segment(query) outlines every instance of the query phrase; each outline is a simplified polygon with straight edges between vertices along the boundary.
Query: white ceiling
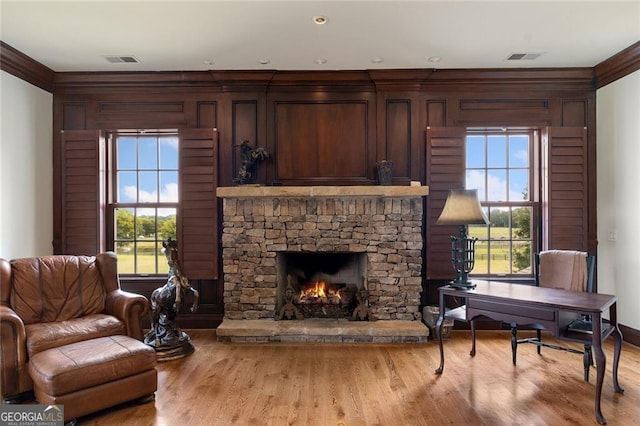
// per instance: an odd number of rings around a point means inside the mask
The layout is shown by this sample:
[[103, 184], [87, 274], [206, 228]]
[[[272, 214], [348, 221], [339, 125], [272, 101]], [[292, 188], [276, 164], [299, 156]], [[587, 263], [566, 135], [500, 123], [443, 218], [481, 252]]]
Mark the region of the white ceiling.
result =
[[[592, 67], [640, 40], [640, 1], [455, 1], [212, 1], [59, 1], [1, 0], [1, 40], [55, 71], [163, 71], [275, 69], [280, 70], [353, 70], [399, 68], [488, 68]], [[104, 58], [109, 55], [137, 57], [139, 64], [111, 64]], [[542, 53], [536, 60], [506, 61], [512, 53]], [[326, 25], [316, 25], [312, 18], [319, 15], [327, 16]], [[440, 57], [439, 62], [429, 62], [431, 57]], [[316, 59], [325, 59], [327, 63], [317, 64]], [[371, 61], [377, 58], [384, 59], [380, 64]]]

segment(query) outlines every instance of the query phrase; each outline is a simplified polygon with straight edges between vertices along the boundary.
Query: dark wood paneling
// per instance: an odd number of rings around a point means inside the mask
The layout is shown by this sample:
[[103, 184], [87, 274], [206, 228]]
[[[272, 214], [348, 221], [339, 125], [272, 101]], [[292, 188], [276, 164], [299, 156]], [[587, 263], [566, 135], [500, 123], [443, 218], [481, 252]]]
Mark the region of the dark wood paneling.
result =
[[536, 99], [515, 97], [511, 94], [506, 94], [502, 96], [484, 96], [471, 99], [467, 98], [458, 100], [458, 111], [452, 111], [456, 125], [485, 126], [523, 126], [540, 125], [540, 123], [550, 123], [549, 99], [545, 97]]
[[466, 132], [464, 128], [430, 128], [426, 130], [426, 152], [427, 184], [429, 188], [429, 196], [427, 197], [426, 220], [426, 279], [440, 279], [453, 278], [455, 274], [451, 262], [450, 235], [458, 235], [458, 229], [454, 226], [439, 226], [435, 224], [444, 206], [449, 190], [464, 187], [465, 159], [464, 142]]
[[275, 146], [276, 180], [283, 183], [292, 183], [305, 180], [323, 178], [367, 181], [373, 164], [368, 163], [368, 153], [370, 149], [367, 128], [367, 102], [341, 102], [278, 102], [275, 106]]
[[165, 71], [161, 72], [60, 72], [54, 74], [53, 82], [56, 94], [71, 93], [92, 93], [101, 92], [105, 94], [111, 94], [119, 92], [125, 94], [147, 89], [154, 89], [162, 91], [173, 88], [179, 88], [184, 91], [189, 91], [194, 88], [204, 88], [221, 92], [221, 87], [212, 77], [211, 73], [206, 71]]
[[82, 130], [86, 129], [86, 103], [82, 102], [68, 102], [63, 104], [62, 109], [62, 122], [63, 130]]
[[[569, 162], [561, 166], [567, 174], [576, 173], [576, 166], [585, 167], [591, 187], [595, 188], [595, 126], [595, 87], [601, 87], [640, 68], [640, 41], [593, 68], [543, 69], [425, 70], [309, 71], [223, 71], [179, 72], [56, 73], [0, 41], [0, 68], [54, 94], [54, 252], [67, 251], [67, 245], [80, 244], [70, 249], [85, 251], [99, 239], [96, 218], [83, 210], [94, 203], [81, 191], [73, 191], [71, 186], [87, 184], [87, 167], [83, 166], [84, 153], [68, 150], [58, 130], [84, 129], [220, 127], [225, 145], [219, 162], [230, 169], [234, 152], [227, 149], [232, 143], [232, 99], [258, 100], [256, 111], [258, 126], [256, 141], [265, 141], [272, 152], [275, 147], [276, 119], [272, 104], [265, 108], [266, 93], [273, 102], [285, 98], [328, 102], [358, 99], [411, 99], [421, 106], [420, 118], [413, 116], [408, 124], [414, 133], [427, 126], [475, 125], [588, 126], [588, 163], [577, 164]], [[307, 184], [357, 184], [373, 182], [373, 166], [382, 156], [381, 149], [403, 152], [407, 141], [399, 136], [402, 126], [387, 129], [386, 106], [379, 105], [366, 115], [365, 152], [356, 153], [366, 157], [367, 179], [350, 177], [351, 171], [338, 178], [326, 177], [322, 171], [317, 177], [285, 182]], [[579, 229], [568, 229], [579, 221], [587, 220], [591, 252], [596, 248], [595, 189], [587, 191], [587, 214], [577, 212], [586, 205], [573, 195], [580, 192], [573, 180], [554, 176], [557, 195], [550, 210], [552, 222], [569, 232], [565, 237], [572, 245]], [[450, 181], [452, 171], [447, 165], [446, 155], [434, 157], [433, 165], [423, 162], [422, 137], [413, 136], [412, 157], [420, 158], [420, 167], [412, 166], [412, 178], [419, 169], [421, 178], [433, 187], [427, 202], [443, 198], [433, 191], [435, 187], [457, 186]], [[448, 232], [441, 228], [443, 239], [439, 243], [429, 234], [426, 246], [435, 253], [445, 253], [442, 269], [449, 278], [453, 275], [448, 257]], [[188, 215], [195, 222], [202, 220], [202, 234], [207, 235], [218, 226], [199, 216], [207, 214], [208, 209], [193, 208]], [[205, 176], [195, 173], [182, 179], [205, 192], [212, 187]], [[203, 294], [220, 289], [206, 280], [200, 280]], [[265, 183], [273, 183], [275, 162], [271, 162], [264, 167], [272, 177]], [[186, 198], [195, 205], [204, 201], [193, 194]], [[159, 112], [135, 105], [151, 102]], [[393, 98], [374, 94], [394, 90]], [[435, 215], [431, 210], [426, 221], [432, 223]], [[332, 146], [317, 146], [319, 150], [331, 151]], [[203, 317], [211, 315], [205, 302]], [[229, 169], [224, 179], [229, 185], [231, 173]], [[310, 145], [324, 143], [324, 139], [317, 139]], [[110, 106], [100, 112], [99, 104]], [[212, 312], [220, 307], [213, 302]]]
[[[487, 90], [487, 85], [493, 85], [498, 82], [511, 86], [512, 93], [531, 91], [543, 92], [551, 90], [567, 90], [572, 91], [593, 89], [594, 68], [583, 67], [585, 68], [559, 68], [553, 69], [549, 68], [507, 69], [455, 69], [439, 70], [429, 75], [429, 78], [422, 84], [428, 88], [452, 92], [456, 91], [464, 93], [485, 93], [501, 89], [495, 86]], [[490, 94], [487, 98], [492, 98]]]
[[518, 109], [548, 109], [548, 101], [545, 99], [460, 99], [460, 110], [487, 110], [500, 111]]
[[587, 118], [588, 110], [587, 108], [588, 104], [586, 99], [574, 100], [566, 100], [562, 100], [562, 126], [572, 127], [573, 126], [583, 127], [587, 126]]
[[[115, 91], [107, 94], [96, 93], [92, 94], [60, 95], [55, 96], [56, 103], [62, 104], [61, 126], [82, 126], [91, 129], [95, 128], [112, 130], [125, 129], [173, 129], [191, 127], [213, 128], [217, 127], [218, 102], [213, 96], [206, 93], [194, 94], [187, 92], [179, 94], [169, 91], [165, 93], [152, 93], [146, 90], [140, 90], [119, 94]], [[79, 107], [83, 104], [84, 111]]]
[[231, 140], [232, 144], [231, 150], [234, 154], [232, 164], [232, 173], [233, 177], [237, 177], [241, 164], [241, 159], [239, 145], [245, 140], [249, 141], [250, 146], [254, 147], [258, 147], [258, 126], [257, 101], [232, 101], [232, 136]]
[[350, 92], [360, 93], [368, 91], [374, 91], [374, 85], [367, 71], [356, 71], [347, 70], [343, 71], [274, 71], [267, 86], [267, 91], [271, 92], [288, 93], [307, 93], [314, 92], [318, 93], [335, 92], [352, 93]]
[[[427, 199], [425, 261], [427, 277], [445, 280], [454, 276], [450, 261], [450, 235], [457, 230], [432, 226], [439, 214], [449, 189], [464, 185], [464, 146], [443, 133], [426, 145], [423, 129], [447, 126], [524, 126], [538, 128], [592, 122], [595, 116], [595, 95], [592, 69], [538, 70], [510, 70], [386, 70], [345, 72], [269, 71], [146, 73], [60, 73], [55, 77], [54, 126], [74, 128], [182, 128], [186, 127], [219, 128], [221, 144], [216, 166], [207, 163], [210, 154], [192, 154], [190, 172], [181, 176], [181, 183], [191, 187], [181, 198], [190, 208], [181, 214], [193, 227], [182, 231], [181, 241], [192, 243], [182, 255], [195, 270], [208, 269], [207, 275], [189, 276], [202, 282], [201, 291], [206, 294], [213, 312], [220, 307], [215, 300], [222, 284], [205, 254], [209, 246], [197, 246], [202, 242], [217, 239], [220, 219], [208, 217], [210, 211], [218, 212], [221, 204], [209, 194], [216, 185], [230, 185], [238, 164], [233, 145], [244, 139], [267, 148], [272, 157], [259, 167], [260, 184], [323, 185], [375, 184], [375, 163], [386, 157], [394, 161], [395, 184], [405, 184], [408, 179], [421, 181], [432, 188]], [[552, 212], [557, 227], [564, 227], [567, 236], [576, 235], [574, 210], [578, 201], [570, 196], [555, 200]], [[65, 196], [54, 174], [54, 240], [63, 226], [55, 210], [67, 211]], [[595, 193], [587, 192], [588, 210], [579, 220], [588, 220], [590, 232], [595, 230]], [[558, 181], [555, 187], [559, 197], [564, 191], [575, 192], [572, 181]], [[58, 162], [59, 142], [54, 136], [54, 161], [56, 174], [64, 168], [63, 161]], [[596, 175], [594, 159], [582, 165], [591, 177]], [[587, 124], [591, 151], [595, 146], [595, 127]], [[80, 208], [79, 201], [69, 198], [71, 208]], [[91, 219], [78, 219], [78, 227], [87, 225]], [[567, 173], [575, 163], [562, 165]], [[452, 129], [453, 137], [462, 137]]]
[[126, 102], [102, 102], [98, 104], [98, 110], [94, 116], [94, 120], [93, 125], [98, 128], [113, 128], [115, 123], [118, 127], [116, 128], [141, 128], [154, 129], [183, 128], [187, 126], [187, 117], [185, 113], [184, 100], [169, 102], [165, 100], [158, 100], [150, 98], [144, 101], [137, 99], [132, 99]]
[[184, 112], [184, 106], [183, 102], [103, 102], [98, 105], [99, 113], [110, 113], [125, 112], [130, 114], [149, 113], [168, 113], [166, 112], [180, 113]]
[[393, 100], [387, 100], [386, 105], [386, 159], [392, 162], [393, 177], [395, 183], [401, 182], [406, 185], [411, 179], [412, 140], [411, 135], [411, 100]]
[[196, 102], [197, 116], [197, 128], [217, 128], [217, 102], [203, 101]]
[[433, 127], [442, 127], [446, 126], [446, 100], [427, 100], [427, 125]]
[[61, 137], [62, 167], [62, 198], [61, 202], [64, 207], [62, 211], [61, 243], [60, 254], [93, 255], [101, 251], [100, 232], [103, 226], [100, 222], [103, 214], [103, 204], [99, 198], [104, 191], [101, 189], [99, 157], [100, 132], [93, 130], [75, 130], [62, 132]]

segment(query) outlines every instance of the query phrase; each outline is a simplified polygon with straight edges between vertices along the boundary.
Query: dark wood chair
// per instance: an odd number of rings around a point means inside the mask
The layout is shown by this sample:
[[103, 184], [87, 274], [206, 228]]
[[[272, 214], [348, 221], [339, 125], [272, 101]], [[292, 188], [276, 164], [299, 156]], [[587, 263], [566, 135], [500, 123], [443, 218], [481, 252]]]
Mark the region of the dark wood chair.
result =
[[[516, 365], [517, 353], [517, 345], [525, 343], [529, 343], [537, 346], [537, 353], [541, 354], [541, 347], [545, 347], [583, 355], [584, 375], [584, 380], [589, 382], [589, 373], [590, 367], [594, 365], [592, 352], [590, 344], [584, 344], [583, 350], [579, 350], [572, 347], [555, 345], [543, 342], [541, 332], [545, 328], [536, 324], [531, 324], [527, 325], [528, 329], [536, 329], [536, 336], [528, 338], [518, 339], [517, 334], [517, 327], [515, 323], [510, 323], [511, 333], [512, 359], [513, 364]], [[591, 318], [587, 315], [579, 315], [572, 320], [570, 319], [567, 326], [576, 331], [587, 333], [591, 333]], [[583, 252], [586, 259], [586, 274], [584, 286], [584, 291], [589, 292], [593, 292], [593, 286], [595, 263], [595, 256], [590, 256]], [[541, 287], [541, 280], [540, 253], [534, 253], [534, 274], [536, 285]]]

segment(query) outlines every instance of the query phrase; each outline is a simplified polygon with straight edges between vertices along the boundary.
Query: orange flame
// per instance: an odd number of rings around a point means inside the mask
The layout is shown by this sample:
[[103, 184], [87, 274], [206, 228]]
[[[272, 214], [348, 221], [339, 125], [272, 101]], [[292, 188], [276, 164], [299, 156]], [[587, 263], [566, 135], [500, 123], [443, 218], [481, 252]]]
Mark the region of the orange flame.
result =
[[337, 304], [340, 302], [341, 298], [340, 292], [332, 286], [323, 281], [317, 281], [303, 288], [300, 293], [299, 301], [303, 303], [326, 303]]

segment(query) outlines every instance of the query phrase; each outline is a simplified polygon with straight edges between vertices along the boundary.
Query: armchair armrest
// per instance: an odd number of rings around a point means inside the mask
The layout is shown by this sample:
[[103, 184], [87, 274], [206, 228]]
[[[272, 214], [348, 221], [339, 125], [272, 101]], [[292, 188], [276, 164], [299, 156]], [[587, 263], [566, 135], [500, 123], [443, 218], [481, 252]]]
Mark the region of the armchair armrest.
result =
[[116, 289], [107, 294], [105, 312], [116, 317], [125, 323], [127, 331], [127, 335], [141, 341], [143, 337], [142, 326], [142, 317], [148, 313], [149, 306], [147, 298], [141, 295]]
[[0, 348], [1, 368], [0, 393], [3, 399], [20, 394], [31, 389], [32, 385], [27, 369], [28, 357], [26, 347], [26, 333], [24, 324], [20, 317], [9, 307], [5, 305], [0, 305]]

